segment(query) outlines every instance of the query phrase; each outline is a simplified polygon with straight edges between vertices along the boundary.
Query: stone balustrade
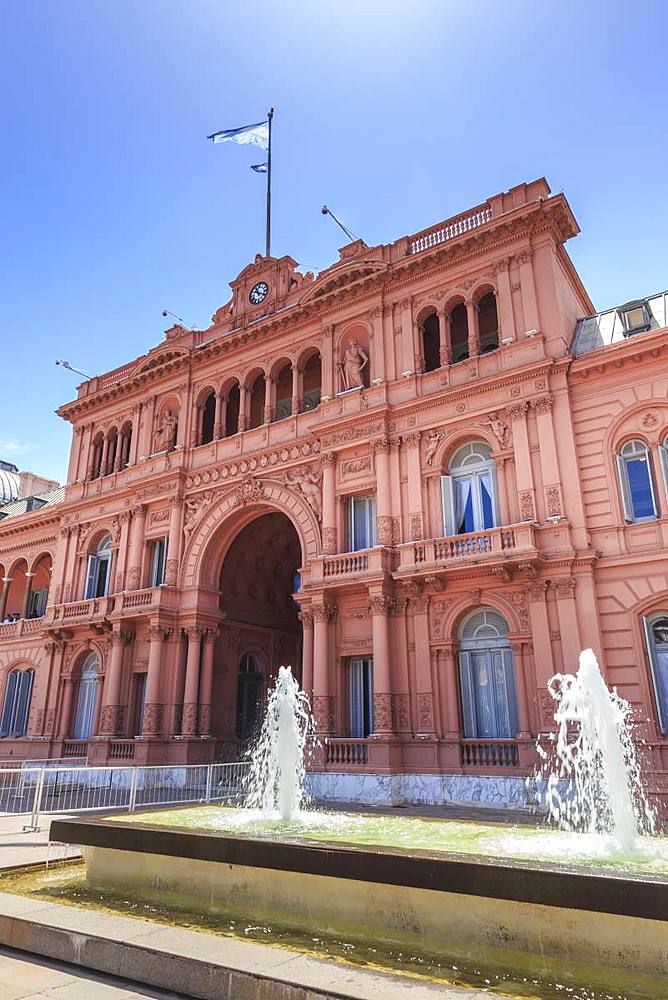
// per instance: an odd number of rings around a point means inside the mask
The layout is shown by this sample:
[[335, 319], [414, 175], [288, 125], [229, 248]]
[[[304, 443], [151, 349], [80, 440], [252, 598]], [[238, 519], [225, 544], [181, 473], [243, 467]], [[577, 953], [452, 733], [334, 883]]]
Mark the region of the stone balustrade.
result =
[[520, 524], [493, 528], [461, 535], [408, 543], [400, 546], [399, 571], [431, 570], [497, 560], [503, 562], [512, 557], [532, 558], [537, 552], [535, 541], [535, 530], [532, 523]]
[[368, 764], [368, 741], [363, 739], [345, 738], [327, 738], [325, 742], [325, 763], [329, 765], [347, 767], [363, 766]]

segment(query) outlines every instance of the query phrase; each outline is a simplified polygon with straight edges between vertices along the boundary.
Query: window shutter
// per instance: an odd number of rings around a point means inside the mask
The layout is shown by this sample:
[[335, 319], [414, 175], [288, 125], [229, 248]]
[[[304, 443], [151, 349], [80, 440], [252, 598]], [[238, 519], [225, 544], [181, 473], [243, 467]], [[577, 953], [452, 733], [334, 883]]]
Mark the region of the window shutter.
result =
[[664, 492], [666, 505], [668, 505], [668, 448], [664, 445], [659, 445], [659, 452], [662, 475], [664, 486]]
[[377, 536], [376, 527], [377, 523], [376, 516], [376, 498], [375, 495], [368, 498], [367, 502], [368, 518], [368, 531], [367, 533], [368, 543], [367, 547], [374, 547], [377, 543]]
[[620, 455], [615, 455], [619, 484], [621, 498], [622, 502], [623, 514], [626, 521], [631, 522], [634, 520], [628, 485], [627, 475], [625, 461]]
[[21, 671], [18, 676], [19, 677], [16, 704], [17, 706], [13, 725], [11, 735], [17, 737], [25, 735], [27, 727], [29, 710], [33, 679], [33, 671]]
[[649, 482], [654, 514], [654, 516], [658, 516], [658, 508], [654, 485], [654, 479], [651, 459], [650, 459], [649, 451], [646, 456], [647, 474]]
[[349, 733], [351, 738], [359, 738], [364, 735], [363, 698], [363, 660], [352, 660], [349, 665]]
[[445, 536], [452, 536], [456, 534], [455, 519], [455, 510], [453, 480], [451, 476], [445, 475], [441, 477], [442, 508], [443, 512], [443, 530]]
[[461, 652], [459, 657], [460, 665], [460, 677], [463, 723], [463, 734], [465, 738], [474, 739], [477, 737], [477, 731], [475, 707], [471, 674], [470, 652]]
[[2, 716], [0, 723], [0, 737], [4, 737], [10, 735], [10, 731], [16, 692], [16, 687], [19, 676], [19, 672], [15, 671], [8, 675], [5, 694]]
[[505, 678], [505, 692], [510, 730], [508, 734], [508, 738], [515, 738], [519, 730], [519, 723], [517, 706], [515, 670], [513, 655], [511, 648], [502, 649], [503, 667]]
[[96, 555], [90, 555], [88, 561], [87, 579], [85, 593], [85, 599], [92, 599], [95, 595], [95, 591], [96, 573], [98, 560]]

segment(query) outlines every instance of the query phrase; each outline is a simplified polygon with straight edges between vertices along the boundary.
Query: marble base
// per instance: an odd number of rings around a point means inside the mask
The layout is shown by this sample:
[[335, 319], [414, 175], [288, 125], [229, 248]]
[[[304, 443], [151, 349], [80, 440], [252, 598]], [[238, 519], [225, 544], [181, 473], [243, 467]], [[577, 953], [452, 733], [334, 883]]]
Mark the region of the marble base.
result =
[[454, 803], [487, 805], [498, 808], [520, 808], [535, 804], [535, 795], [528, 790], [523, 778], [510, 776], [406, 774], [362, 774], [319, 772], [310, 772], [307, 776], [307, 792], [318, 802], [349, 802], [373, 805], [445, 805]]

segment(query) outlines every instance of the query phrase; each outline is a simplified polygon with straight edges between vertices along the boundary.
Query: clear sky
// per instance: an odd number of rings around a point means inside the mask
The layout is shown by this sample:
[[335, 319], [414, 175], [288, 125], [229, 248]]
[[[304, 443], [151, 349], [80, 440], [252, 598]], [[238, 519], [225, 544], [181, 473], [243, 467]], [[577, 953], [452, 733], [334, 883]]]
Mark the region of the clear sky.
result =
[[162, 339], [164, 306], [201, 328], [229, 294], [228, 282], [263, 248], [263, 178], [249, 170], [259, 151], [205, 140], [208, 132], [261, 120], [269, 104], [275, 105], [273, 252], [292, 254], [308, 271], [334, 261], [343, 236], [319, 211], [324, 201], [368, 244], [387, 242], [435, 223], [519, 182], [545, 175], [554, 191], [565, 190], [583, 232], [567, 246], [598, 309], [668, 287], [668, 70], [666, 66], [668, 7], [664, 2], [597, 0], [257, 0], [0, 0], [0, 80], [3, 153], [0, 161], [2, 388], [0, 403], [0, 457], [61, 480], [65, 476], [71, 429], [53, 414], [57, 405], [75, 396], [76, 377], [53, 364], [60, 357], [93, 375], [135, 358]]

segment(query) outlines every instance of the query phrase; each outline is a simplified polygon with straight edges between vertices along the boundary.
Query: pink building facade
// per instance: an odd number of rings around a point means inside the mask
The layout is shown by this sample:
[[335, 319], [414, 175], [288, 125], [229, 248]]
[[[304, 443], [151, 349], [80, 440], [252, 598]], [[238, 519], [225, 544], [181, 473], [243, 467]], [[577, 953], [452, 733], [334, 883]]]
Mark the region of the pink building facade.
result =
[[111, 373], [87, 381], [58, 413], [74, 427], [67, 486], [34, 508], [0, 507], [0, 704], [0, 757], [88, 756], [90, 762], [182, 763], [234, 758], [256, 730], [266, 692], [280, 664], [291, 663], [310, 696], [320, 739], [311, 774], [312, 789], [321, 797], [370, 801], [527, 801], [524, 779], [534, 766], [536, 737], [553, 727], [547, 681], [557, 671], [574, 671], [582, 647], [595, 649], [607, 680], [632, 702], [647, 743], [647, 779], [657, 797], [668, 789], [668, 397], [665, 295], [597, 314], [563, 246], [579, 229], [566, 199], [540, 180], [519, 186], [424, 232], [372, 249], [359, 240], [341, 249], [340, 260], [317, 276], [301, 274], [293, 258], [255, 258], [231, 284], [232, 295], [204, 332], [171, 327], [160, 345]]

